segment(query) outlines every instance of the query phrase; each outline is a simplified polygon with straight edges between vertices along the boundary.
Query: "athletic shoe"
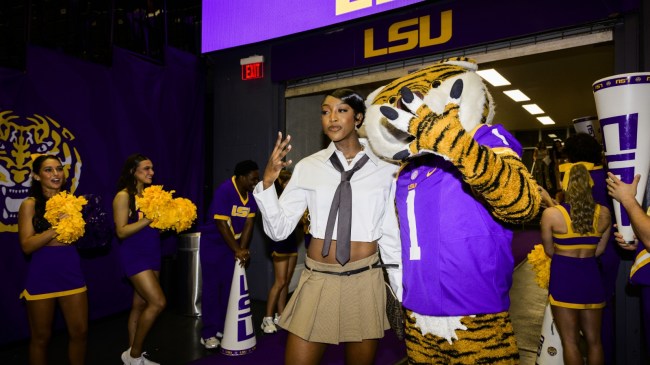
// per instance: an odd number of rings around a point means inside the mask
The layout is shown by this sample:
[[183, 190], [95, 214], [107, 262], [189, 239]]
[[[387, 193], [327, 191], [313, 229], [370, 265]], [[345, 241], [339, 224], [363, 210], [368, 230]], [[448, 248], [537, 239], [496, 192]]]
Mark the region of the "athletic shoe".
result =
[[215, 338], [214, 336], [204, 340], [202, 337], [200, 340], [201, 344], [207, 349], [215, 349], [220, 345], [220, 341], [216, 336]]
[[160, 365], [159, 363], [151, 361], [146, 358], [145, 359], [146, 352], [143, 352], [140, 357], [136, 358], [130, 357], [130, 348], [128, 349], [122, 353], [121, 358], [124, 365]]
[[273, 320], [273, 323], [276, 325], [278, 325], [280, 319], [280, 315], [277, 314], [279, 313], [275, 313]]
[[269, 316], [263, 318], [263, 322], [261, 325], [261, 327], [264, 333], [269, 334], [277, 332], [277, 328], [274, 323], [273, 321], [273, 317]]

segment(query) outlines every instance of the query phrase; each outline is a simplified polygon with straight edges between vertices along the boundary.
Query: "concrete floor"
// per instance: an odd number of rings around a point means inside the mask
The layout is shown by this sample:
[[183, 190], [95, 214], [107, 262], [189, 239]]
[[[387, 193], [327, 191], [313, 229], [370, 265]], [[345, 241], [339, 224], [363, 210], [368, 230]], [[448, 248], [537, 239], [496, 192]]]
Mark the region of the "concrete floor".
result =
[[534, 365], [536, 359], [545, 307], [547, 302], [547, 290], [541, 288], [534, 282], [534, 275], [530, 265], [524, 260], [515, 270], [513, 278], [513, 284], [510, 292], [511, 302], [510, 314], [520, 352], [521, 360], [521, 365]]
[[[539, 341], [544, 310], [547, 299], [546, 291], [538, 287], [534, 280], [534, 275], [529, 265], [525, 261], [515, 269], [511, 293], [511, 316], [521, 356], [521, 365], [534, 365]], [[147, 340], [147, 349], [154, 360], [164, 360], [164, 365], [185, 364], [202, 358], [219, 356], [215, 352], [206, 350], [199, 344], [198, 337], [200, 326], [200, 317], [191, 317], [179, 315], [171, 309], [164, 311]], [[127, 313], [120, 314], [91, 323], [88, 341], [88, 364], [99, 365], [119, 363], [119, 355], [127, 347], [126, 328]], [[0, 364], [27, 364], [27, 340], [0, 348]], [[51, 364], [65, 363], [67, 339], [66, 333], [60, 332], [53, 337], [50, 349]], [[260, 323], [266, 302], [252, 301], [252, 307], [254, 323]], [[256, 334], [260, 340], [264, 336], [256, 324]], [[396, 364], [406, 364], [405, 358]], [[282, 349], [277, 356], [282, 356]]]

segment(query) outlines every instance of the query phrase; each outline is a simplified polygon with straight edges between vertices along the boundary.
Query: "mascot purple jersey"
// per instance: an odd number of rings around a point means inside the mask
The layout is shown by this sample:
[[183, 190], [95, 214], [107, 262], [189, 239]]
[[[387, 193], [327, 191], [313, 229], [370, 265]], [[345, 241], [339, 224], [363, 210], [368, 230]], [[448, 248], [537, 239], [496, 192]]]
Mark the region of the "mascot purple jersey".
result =
[[540, 198], [536, 183], [521, 161], [521, 145], [500, 126], [492, 126], [495, 104], [477, 72], [477, 63], [461, 57], [444, 61], [405, 75], [371, 93], [366, 100], [365, 132], [375, 153], [383, 158], [402, 161], [404, 165], [397, 178], [396, 203], [400, 221], [403, 280], [402, 301], [407, 310], [405, 336], [409, 363], [519, 364], [519, 354], [508, 312], [513, 260], [510, 246], [512, 233], [502, 222], [519, 223], [533, 219], [539, 210]]
[[[419, 313], [432, 316], [459, 316], [507, 311], [510, 303], [508, 293], [512, 282], [513, 260], [511, 249], [512, 232], [500, 222], [494, 219], [486, 205], [463, 180], [459, 170], [450, 162], [431, 153], [410, 160], [400, 172], [397, 180], [396, 199], [401, 231], [403, 270], [403, 303], [405, 307]], [[521, 155], [521, 145], [501, 126], [480, 125], [474, 130], [473, 137], [481, 145], [491, 148], [508, 148]]]

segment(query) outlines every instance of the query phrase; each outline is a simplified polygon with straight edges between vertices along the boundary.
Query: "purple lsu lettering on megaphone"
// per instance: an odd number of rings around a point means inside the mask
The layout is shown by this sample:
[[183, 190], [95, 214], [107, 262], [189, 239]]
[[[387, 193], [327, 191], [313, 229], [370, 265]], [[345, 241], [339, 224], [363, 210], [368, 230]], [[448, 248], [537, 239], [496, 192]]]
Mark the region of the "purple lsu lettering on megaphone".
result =
[[[249, 292], [248, 292], [246, 279], [244, 274], [241, 274], [239, 278], [240, 283], [239, 287], [239, 291], [240, 297], [238, 301], [238, 326], [237, 337], [239, 342], [244, 341], [254, 337], [254, 331], [246, 323], [248, 318], [252, 317], [252, 314], [249, 297]], [[250, 329], [250, 333], [246, 331]]]
[[[634, 161], [636, 157], [634, 150], [637, 150], [638, 126], [638, 114], [636, 113], [600, 119], [601, 129], [604, 131], [606, 127], [612, 125], [616, 127], [618, 131], [618, 146], [611, 146], [609, 150], [605, 139], [603, 139], [603, 145], [608, 165], [614, 162]], [[634, 178], [635, 169], [633, 165], [631, 166], [613, 168], [609, 166], [609, 171], [618, 176], [624, 183], [631, 183]], [[628, 227], [630, 224], [629, 218], [625, 209], [621, 209], [621, 224]], [[615, 153], [621, 151], [632, 151], [623, 153]]]

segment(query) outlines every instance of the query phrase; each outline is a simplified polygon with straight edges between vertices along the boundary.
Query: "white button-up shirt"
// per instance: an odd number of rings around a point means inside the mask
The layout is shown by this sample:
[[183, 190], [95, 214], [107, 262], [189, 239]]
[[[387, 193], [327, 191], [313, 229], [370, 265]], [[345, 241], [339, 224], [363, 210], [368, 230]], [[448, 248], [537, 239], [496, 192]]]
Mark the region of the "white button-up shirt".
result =
[[[379, 159], [372, 151], [365, 139], [359, 139], [365, 149], [356, 155], [352, 163], [348, 164], [344, 156], [332, 143], [326, 148], [299, 161], [294, 168], [292, 176], [279, 199], [273, 185], [264, 191], [261, 181], [255, 188], [253, 195], [257, 203], [263, 219], [264, 231], [272, 240], [279, 241], [285, 239], [295, 228], [305, 210], [309, 208], [310, 222], [309, 231], [314, 238], [324, 238], [329, 213], [333, 197], [341, 179], [341, 175], [328, 160], [335, 152], [346, 171], [352, 169], [355, 163], [366, 153], [370, 159], [359, 171], [355, 172], [350, 181], [352, 193], [352, 207], [351, 240], [365, 242], [378, 241], [382, 260], [385, 264], [394, 263], [401, 264], [401, 246], [399, 238], [399, 229], [394, 204], [394, 194], [395, 178], [398, 166]], [[401, 270], [389, 270], [391, 285], [401, 299]], [[336, 240], [337, 228], [335, 224], [332, 240]]]

